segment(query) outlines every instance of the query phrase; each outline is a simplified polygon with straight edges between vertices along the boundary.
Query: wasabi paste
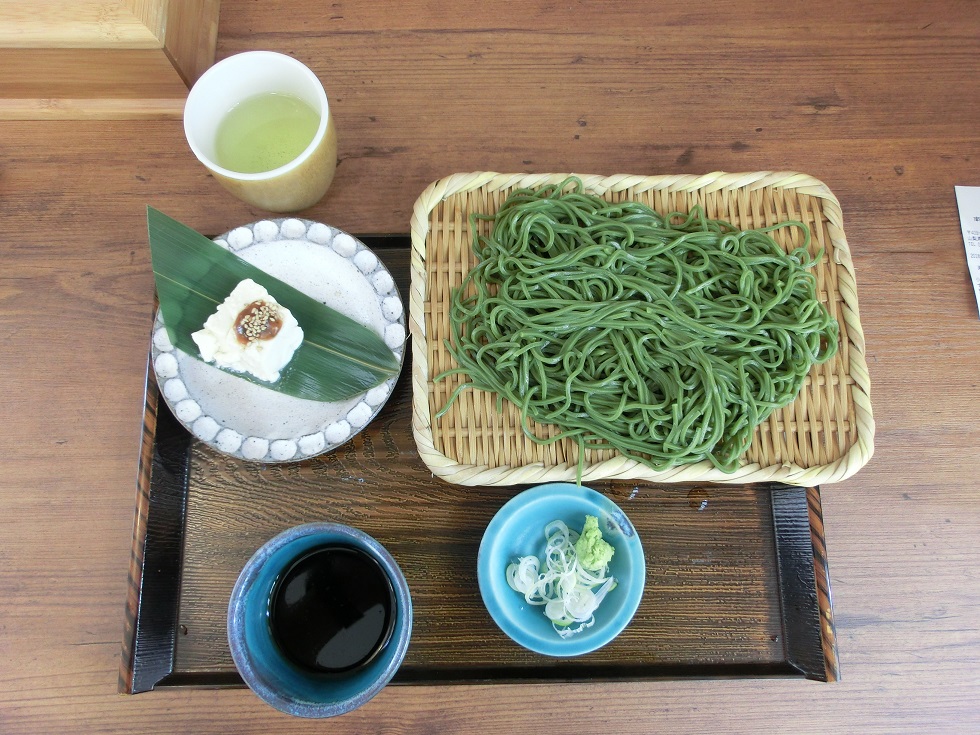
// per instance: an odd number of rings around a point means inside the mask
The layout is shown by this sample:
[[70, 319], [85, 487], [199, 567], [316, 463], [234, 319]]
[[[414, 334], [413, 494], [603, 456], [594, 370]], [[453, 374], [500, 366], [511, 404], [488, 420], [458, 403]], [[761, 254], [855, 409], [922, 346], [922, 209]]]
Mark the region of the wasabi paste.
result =
[[578, 539], [575, 543], [575, 550], [577, 558], [582, 567], [589, 570], [595, 570], [602, 569], [613, 558], [614, 548], [602, 538], [602, 534], [598, 525], [598, 517], [586, 515], [583, 529]]

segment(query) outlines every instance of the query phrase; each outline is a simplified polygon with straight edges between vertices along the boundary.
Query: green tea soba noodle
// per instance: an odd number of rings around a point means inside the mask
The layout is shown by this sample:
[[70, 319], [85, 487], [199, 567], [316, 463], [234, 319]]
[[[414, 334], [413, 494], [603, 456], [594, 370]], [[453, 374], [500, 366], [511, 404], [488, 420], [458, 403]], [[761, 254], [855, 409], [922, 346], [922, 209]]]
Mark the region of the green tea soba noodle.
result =
[[[518, 406], [525, 434], [538, 444], [569, 438], [579, 445], [579, 474], [585, 450], [615, 450], [659, 470], [706, 459], [725, 472], [735, 471], [760, 422], [795, 399], [812, 365], [829, 360], [837, 351], [838, 325], [817, 299], [806, 225], [789, 221], [769, 228], [742, 231], [725, 221], [708, 219], [701, 208], [665, 216], [638, 202], [611, 203], [583, 192], [582, 181], [573, 178], [554, 186], [514, 191], [494, 215], [474, 215], [470, 221], [474, 234], [479, 220], [492, 220], [490, 235], [475, 234], [473, 248], [479, 261], [453, 293], [450, 306], [451, 338], [446, 345], [459, 365], [436, 379], [458, 372], [466, 375], [439, 415], [446, 411], [462, 390], [478, 387]], [[768, 233], [780, 227], [797, 227], [804, 231], [803, 245], [787, 253]], [[559, 427], [557, 437], [541, 438], [532, 431], [528, 420]]]

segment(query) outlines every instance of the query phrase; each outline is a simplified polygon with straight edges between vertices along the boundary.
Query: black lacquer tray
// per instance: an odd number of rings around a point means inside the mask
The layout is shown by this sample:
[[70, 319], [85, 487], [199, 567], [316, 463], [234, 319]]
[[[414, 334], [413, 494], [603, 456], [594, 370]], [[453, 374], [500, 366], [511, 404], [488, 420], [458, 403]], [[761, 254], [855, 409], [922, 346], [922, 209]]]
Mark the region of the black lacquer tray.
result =
[[[526, 487], [461, 487], [434, 478], [419, 457], [411, 432], [411, 393], [407, 363], [398, 387], [377, 418], [361, 433], [331, 454], [283, 466], [248, 463], [216, 453], [186, 432], [165, 407], [149, 369], [138, 476], [136, 517], [120, 681], [121, 692], [136, 693], [169, 686], [243, 686], [231, 658], [224, 629], [228, 598], [242, 565], [261, 544], [287, 527], [315, 520], [330, 520], [358, 527], [384, 543], [404, 571], [413, 595], [414, 627], [408, 654], [393, 683], [590, 681], [662, 678], [792, 676], [833, 682], [839, 675], [819, 489], [774, 485], [664, 485], [604, 481], [591, 486], [612, 498], [631, 518], [645, 547], [647, 584], [641, 605], [630, 625], [613, 643], [573, 660], [548, 658], [518, 647], [497, 628], [483, 606], [477, 584], [476, 557], [483, 531], [500, 506]], [[410, 247], [407, 236], [361, 237], [389, 267], [405, 297], [408, 291]]]

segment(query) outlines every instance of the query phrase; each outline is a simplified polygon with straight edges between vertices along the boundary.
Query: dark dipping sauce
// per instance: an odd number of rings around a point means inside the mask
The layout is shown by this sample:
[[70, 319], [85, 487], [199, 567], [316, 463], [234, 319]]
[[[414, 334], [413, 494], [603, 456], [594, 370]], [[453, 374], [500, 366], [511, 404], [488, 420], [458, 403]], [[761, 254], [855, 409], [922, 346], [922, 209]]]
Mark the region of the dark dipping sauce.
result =
[[394, 589], [384, 569], [370, 554], [348, 545], [327, 545], [312, 550], [292, 561], [277, 580], [272, 592], [270, 607], [270, 625], [273, 638], [284, 655], [295, 665], [305, 670], [325, 674], [343, 674], [364, 666], [375, 658], [388, 644], [394, 628], [396, 604]]

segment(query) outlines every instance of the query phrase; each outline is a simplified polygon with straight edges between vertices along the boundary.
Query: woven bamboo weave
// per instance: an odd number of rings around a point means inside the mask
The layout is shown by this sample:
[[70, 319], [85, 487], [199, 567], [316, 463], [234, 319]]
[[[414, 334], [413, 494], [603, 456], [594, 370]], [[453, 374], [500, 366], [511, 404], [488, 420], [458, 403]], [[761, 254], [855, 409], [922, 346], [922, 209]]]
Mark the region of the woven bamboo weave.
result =
[[[664, 214], [702, 204], [708, 217], [728, 220], [742, 229], [763, 227], [787, 220], [800, 220], [812, 229], [811, 253], [824, 252], [815, 269], [818, 296], [840, 325], [840, 348], [835, 358], [811, 370], [796, 401], [761, 423], [737, 471], [725, 474], [706, 461], [658, 471], [612, 452], [586, 452], [582, 481], [615, 480], [738, 483], [774, 481], [807, 486], [840, 481], [856, 473], [873, 454], [874, 430], [864, 336], [860, 322], [855, 278], [839, 203], [826, 184], [794, 171], [660, 176], [580, 176], [587, 190], [610, 201], [637, 200]], [[435, 416], [464, 378], [455, 375], [436, 382], [433, 378], [456, 364], [443, 342], [450, 337], [449, 296], [475, 262], [469, 220], [471, 212], [493, 214], [514, 189], [560, 183], [567, 174], [504, 174], [482, 172], [449, 176], [430, 185], [417, 200], [412, 220], [412, 281], [410, 299], [410, 327], [413, 355], [413, 432], [422, 459], [434, 474], [452, 483], [467, 485], [506, 485], [575, 480], [579, 460], [577, 444], [564, 440], [541, 446], [523, 435], [518, 408], [507, 402], [498, 414], [495, 395], [466, 389], [438, 421]], [[796, 227], [775, 231], [774, 238], [787, 249], [800, 245], [802, 236]], [[530, 424], [538, 436], [554, 436], [556, 428]]]

